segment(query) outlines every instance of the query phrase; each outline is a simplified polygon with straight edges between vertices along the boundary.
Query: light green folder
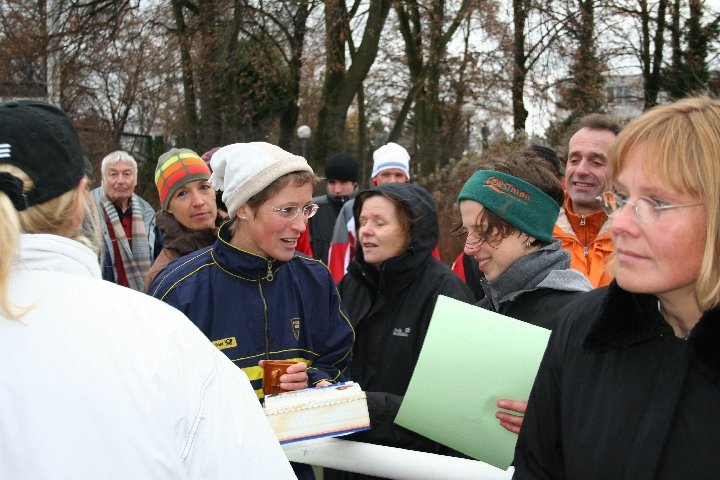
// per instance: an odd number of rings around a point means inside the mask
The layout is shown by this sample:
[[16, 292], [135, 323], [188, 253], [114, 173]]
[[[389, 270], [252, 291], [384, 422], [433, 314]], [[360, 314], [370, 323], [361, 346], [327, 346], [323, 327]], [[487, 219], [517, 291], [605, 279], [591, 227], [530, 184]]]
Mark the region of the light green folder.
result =
[[511, 465], [517, 436], [501, 427], [495, 416], [497, 400], [501, 398], [526, 401], [528, 397], [550, 334], [549, 330], [446, 297], [439, 296], [430, 325], [411, 381], [396, 419], [396, 423], [481, 461], [505, 470]]

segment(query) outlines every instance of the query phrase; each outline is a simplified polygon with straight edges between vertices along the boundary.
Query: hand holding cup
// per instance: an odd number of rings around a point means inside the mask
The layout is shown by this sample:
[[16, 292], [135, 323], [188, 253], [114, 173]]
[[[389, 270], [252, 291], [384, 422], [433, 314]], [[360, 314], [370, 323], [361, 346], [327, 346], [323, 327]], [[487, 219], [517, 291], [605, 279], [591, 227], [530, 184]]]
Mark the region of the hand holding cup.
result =
[[297, 362], [282, 360], [262, 360], [258, 363], [263, 369], [263, 388], [265, 395], [281, 393], [285, 391], [300, 390], [308, 387], [307, 364], [304, 362]]

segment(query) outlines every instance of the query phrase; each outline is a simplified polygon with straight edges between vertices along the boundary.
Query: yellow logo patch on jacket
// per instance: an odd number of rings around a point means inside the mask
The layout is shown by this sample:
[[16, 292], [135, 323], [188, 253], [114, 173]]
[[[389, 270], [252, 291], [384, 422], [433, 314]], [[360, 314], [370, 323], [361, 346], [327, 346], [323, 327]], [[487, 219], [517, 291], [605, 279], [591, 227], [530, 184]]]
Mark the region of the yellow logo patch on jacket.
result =
[[236, 337], [230, 337], [226, 338], [213, 341], [214, 345], [220, 350], [223, 350], [228, 348], [237, 347], [237, 344]]

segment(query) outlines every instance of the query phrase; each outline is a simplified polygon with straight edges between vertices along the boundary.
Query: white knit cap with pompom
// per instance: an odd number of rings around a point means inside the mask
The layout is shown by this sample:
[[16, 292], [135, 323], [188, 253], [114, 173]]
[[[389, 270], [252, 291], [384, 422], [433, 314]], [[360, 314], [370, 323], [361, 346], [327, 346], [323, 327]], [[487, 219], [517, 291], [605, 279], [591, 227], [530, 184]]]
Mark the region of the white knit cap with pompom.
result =
[[303, 171], [313, 173], [312, 169], [304, 158], [290, 153], [277, 146], [263, 142], [232, 144], [221, 148], [214, 153], [211, 160], [211, 167], [213, 172], [209, 180], [214, 189], [223, 191], [222, 200], [226, 204], [230, 218], [235, 218], [238, 209], [252, 197], [260, 192], [278, 178], [289, 173]]

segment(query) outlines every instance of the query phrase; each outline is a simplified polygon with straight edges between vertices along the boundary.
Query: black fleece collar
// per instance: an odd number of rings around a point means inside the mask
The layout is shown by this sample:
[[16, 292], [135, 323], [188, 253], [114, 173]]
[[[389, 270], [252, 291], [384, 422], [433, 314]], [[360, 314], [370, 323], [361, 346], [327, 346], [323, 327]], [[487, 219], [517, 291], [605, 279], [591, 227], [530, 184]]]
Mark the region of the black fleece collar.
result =
[[[622, 348], [645, 341], [660, 334], [674, 335], [673, 330], [665, 321], [658, 310], [658, 299], [652, 295], [631, 293], [621, 289], [614, 280], [608, 287], [608, 292], [598, 310], [598, 314], [584, 342], [584, 346], [592, 350], [605, 351]], [[720, 308], [717, 307], [704, 313], [697, 325], [693, 328], [687, 340], [692, 352], [716, 382], [720, 381]]]

